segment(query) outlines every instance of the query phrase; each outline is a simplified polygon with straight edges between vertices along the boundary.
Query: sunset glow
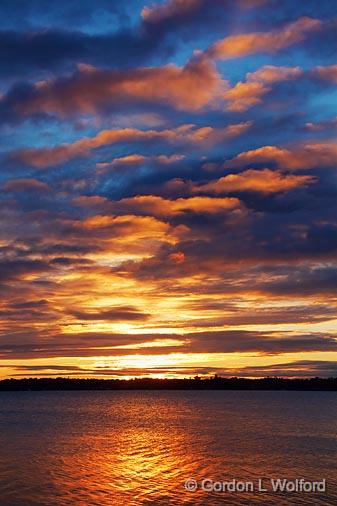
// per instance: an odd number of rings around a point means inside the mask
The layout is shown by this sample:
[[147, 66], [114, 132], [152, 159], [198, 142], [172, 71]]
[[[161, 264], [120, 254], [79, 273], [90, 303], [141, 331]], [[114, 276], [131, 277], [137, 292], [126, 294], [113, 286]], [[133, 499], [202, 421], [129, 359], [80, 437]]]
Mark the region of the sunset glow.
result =
[[1, 152], [0, 249], [0, 377], [182, 377], [220, 375], [257, 377], [264, 376], [337, 376], [337, 122], [336, 7], [333, 2], [278, 2], [263, 0], [142, 0], [125, 2], [101, 2], [99, 8], [85, 2], [81, 16], [64, 2], [39, 9], [32, 7], [25, 21], [10, 15], [11, 26], [2, 26], [9, 53], [0, 67]]

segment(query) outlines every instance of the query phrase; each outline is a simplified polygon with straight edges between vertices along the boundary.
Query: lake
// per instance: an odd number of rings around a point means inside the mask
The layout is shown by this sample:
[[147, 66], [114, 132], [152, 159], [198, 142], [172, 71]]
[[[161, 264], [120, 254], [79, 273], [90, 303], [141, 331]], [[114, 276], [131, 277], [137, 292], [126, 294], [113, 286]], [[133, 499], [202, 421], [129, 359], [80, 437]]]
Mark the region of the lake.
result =
[[[330, 505], [337, 505], [337, 392], [245, 391], [79, 391], [73, 392], [0, 392], [0, 506], [19, 506], [192, 505]], [[290, 490], [297, 479], [297, 486], [311, 488], [313, 482], [325, 481], [325, 491], [273, 491], [271, 480], [283, 479]]]

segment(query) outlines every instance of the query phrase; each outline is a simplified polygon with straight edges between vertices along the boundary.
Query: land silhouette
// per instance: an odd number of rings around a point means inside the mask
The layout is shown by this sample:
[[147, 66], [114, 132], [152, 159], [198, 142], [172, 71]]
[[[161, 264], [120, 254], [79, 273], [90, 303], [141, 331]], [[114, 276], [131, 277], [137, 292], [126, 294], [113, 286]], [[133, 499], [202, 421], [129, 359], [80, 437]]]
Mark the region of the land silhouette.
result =
[[162, 379], [148, 378], [120, 379], [96, 379], [92, 378], [84, 379], [58, 377], [56, 378], [41, 378], [5, 379], [0, 381], [0, 391], [39, 391], [104, 390], [296, 390], [319, 391], [337, 391], [337, 378], [318, 378], [320, 377], [294, 379], [275, 377], [270, 377], [255, 379], [232, 377], [229, 378], [216, 376], [209, 378], [201, 378], [197, 376], [193, 378], [179, 379]]

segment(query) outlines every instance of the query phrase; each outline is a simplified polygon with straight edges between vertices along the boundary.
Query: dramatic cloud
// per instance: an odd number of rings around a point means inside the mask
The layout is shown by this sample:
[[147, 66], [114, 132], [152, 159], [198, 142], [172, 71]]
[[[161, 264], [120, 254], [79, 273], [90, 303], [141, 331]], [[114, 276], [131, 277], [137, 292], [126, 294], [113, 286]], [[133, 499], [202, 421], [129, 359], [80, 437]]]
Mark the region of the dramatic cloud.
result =
[[320, 20], [307, 17], [300, 17], [297, 21], [287, 24], [280, 28], [275, 29], [268, 32], [242, 33], [242, 34], [229, 36], [218, 42], [212, 46], [207, 50], [207, 54], [212, 58], [225, 60], [244, 56], [256, 53], [274, 53], [291, 45], [302, 41], [310, 32], [322, 28], [322, 23]]
[[[151, 104], [165, 104], [179, 110], [192, 111], [199, 110], [217, 100], [227, 84], [220, 76], [213, 64], [207, 59], [201, 56], [196, 56], [183, 67], [170, 64], [160, 67], [132, 69], [128, 70], [100, 70], [87, 65], [80, 65], [79, 70], [69, 78], [64, 78], [48, 81], [40, 81], [28, 90], [23, 97], [14, 104], [14, 110], [25, 116], [41, 113], [52, 114], [63, 118], [78, 113], [99, 113], [110, 107], [119, 107], [125, 103], [134, 104], [147, 102]], [[3, 97], [2, 101], [4, 106], [11, 97]]]
[[269, 194], [291, 190], [315, 181], [315, 177], [307, 176], [286, 175], [267, 169], [260, 170], [248, 170], [239, 174], [230, 174], [217, 180], [196, 188], [196, 191], [208, 192], [217, 194], [227, 192], [247, 191], [258, 192], [265, 194]]
[[168, 25], [180, 22], [188, 23], [193, 17], [200, 18], [209, 11], [216, 10], [214, 11], [221, 14], [221, 9], [227, 10], [233, 4], [243, 9], [262, 5], [267, 0], [213, 0], [213, 4], [211, 4], [206, 0], [166, 0], [165, 2], [143, 7], [141, 14], [143, 20], [151, 25]]
[[301, 143], [289, 149], [272, 146], [264, 146], [256, 149], [241, 153], [227, 163], [229, 167], [238, 167], [253, 164], [259, 164], [274, 163], [280, 168], [297, 170], [298, 169], [308, 169], [316, 167], [332, 167], [336, 165], [337, 159], [337, 144], [333, 141], [321, 142], [311, 142]]
[[142, 17], [147, 21], [152, 23], [156, 23], [166, 21], [171, 18], [174, 18], [178, 16], [183, 16], [199, 7], [202, 3], [202, 0], [170, 0], [162, 4], [156, 5], [151, 7], [145, 6], [141, 13]]
[[16, 159], [34, 167], [41, 168], [59, 164], [72, 158], [88, 156], [92, 150], [105, 146], [120, 143], [144, 143], [154, 141], [162, 141], [172, 144], [180, 144], [189, 143], [198, 145], [203, 144], [210, 146], [227, 138], [234, 137], [244, 132], [253, 124], [250, 121], [231, 125], [222, 128], [204, 127], [198, 128], [194, 125], [189, 124], [180, 126], [172, 129], [158, 130], [140, 130], [128, 128], [121, 129], [105, 130], [100, 132], [94, 137], [81, 139], [71, 144], [65, 144], [51, 148], [29, 149], [23, 150], [13, 155]]
[[269, 376], [274, 377], [280, 377], [297, 378], [302, 377], [306, 378], [311, 377], [336, 377], [337, 373], [337, 363], [333, 361], [317, 361], [303, 360], [294, 362], [273, 364], [268, 366], [253, 366], [234, 369], [226, 369], [222, 371], [222, 374], [247, 377], [260, 378]]
[[167, 200], [157, 196], [137, 196], [132, 198], [124, 199], [117, 204], [118, 208], [123, 207], [121, 208], [128, 212], [138, 212], [166, 217], [173, 215], [177, 215], [184, 213], [194, 212], [204, 214], [215, 214], [223, 211], [235, 209], [240, 207], [240, 201], [235, 198], [214, 198], [199, 196], [201, 197], [193, 197], [186, 199], [181, 198], [173, 201], [171, 200]]
[[277, 67], [268, 65], [270, 66], [265, 66], [254, 72], [247, 74], [245, 82], [238, 82], [235, 86], [224, 93], [224, 97], [227, 102], [227, 109], [231, 111], [244, 111], [251, 107], [261, 103], [264, 95], [271, 91], [273, 83], [294, 79], [298, 78], [302, 73], [299, 67], [294, 68], [288, 67]]
[[[22, 2], [14, 5], [6, 1], [0, 5], [1, 24], [0, 31], [0, 74], [3, 78], [19, 80], [28, 76], [33, 78], [36, 73], [45, 77], [53, 73], [71, 72], [78, 62], [109, 68], [137, 66], [157, 60], [159, 56], [175, 55], [179, 50], [179, 42], [187, 37], [192, 39], [194, 30], [207, 33], [207, 21], [217, 24], [219, 33], [229, 24], [229, 11], [245, 10], [262, 5], [266, 0], [214, 0], [211, 4], [206, 0], [175, 0], [153, 5], [140, 6], [138, 0], [130, 0], [127, 5], [116, 1], [113, 6], [108, 0], [101, 0], [98, 6], [89, 2], [82, 3], [80, 12], [76, 3], [72, 1], [51, 6], [47, 11], [45, 2], [35, 0], [27, 4]], [[141, 16], [134, 23], [129, 21], [141, 10]]]
[[170, 164], [184, 160], [186, 156], [177, 154], [166, 156], [168, 155], [159, 155], [150, 157], [137, 154], [133, 154], [122, 157], [116, 158], [110, 162], [98, 163], [96, 168], [103, 169], [110, 167], [114, 167], [138, 165], [143, 164], [148, 162], [152, 162], [160, 164]]
[[145, 320], [149, 316], [139, 311], [135, 308], [126, 306], [127, 307], [120, 307], [109, 309], [105, 309], [99, 312], [86, 312], [79, 310], [74, 310], [69, 313], [78, 320], [87, 320], [94, 321], [98, 320], [105, 321], [122, 321]]

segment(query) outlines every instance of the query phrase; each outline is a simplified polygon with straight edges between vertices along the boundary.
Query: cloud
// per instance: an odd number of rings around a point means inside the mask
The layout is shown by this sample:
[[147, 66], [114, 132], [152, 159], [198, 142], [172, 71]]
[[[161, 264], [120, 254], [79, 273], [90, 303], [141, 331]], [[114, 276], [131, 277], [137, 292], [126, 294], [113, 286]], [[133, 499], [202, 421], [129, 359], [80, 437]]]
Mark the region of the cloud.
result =
[[327, 81], [331, 82], [333, 84], [337, 84], [337, 63], [336, 65], [324, 66], [319, 66], [315, 68], [312, 72], [312, 75], [321, 79]]
[[131, 11], [138, 12], [139, 2], [130, 0], [127, 7], [119, 2], [115, 6], [103, 0], [97, 6], [89, 2], [82, 4], [81, 13], [72, 2], [66, 5], [51, 7], [45, 12], [45, 3], [33, 0], [28, 7], [22, 3], [14, 8], [8, 3], [0, 6], [3, 21], [0, 33], [0, 57], [1, 63], [0, 74], [6, 79], [32, 78], [39, 75], [72, 71], [78, 62], [110, 68], [135, 66], [177, 53], [182, 39], [185, 40], [188, 33], [190, 38], [195, 29], [199, 31], [207, 31], [207, 21], [221, 30], [228, 21], [228, 15], [230, 11], [236, 12], [237, 8], [245, 9], [263, 4], [265, 0], [213, 0], [211, 4], [205, 0], [171, 0], [167, 2], [143, 7], [143, 16], [130, 26], [128, 18]]
[[68, 312], [79, 321], [83, 320], [96, 321], [112, 321], [114, 322], [129, 321], [146, 320], [149, 315], [140, 311], [136, 308], [132, 306], [123, 306], [107, 309], [102, 309], [99, 311], [93, 311], [73, 310]]
[[218, 331], [202, 333], [196, 333], [186, 336], [189, 343], [188, 348], [190, 352], [206, 353], [210, 353], [214, 352], [218, 353], [247, 352], [259, 352], [263, 354], [272, 355], [282, 353], [292, 353], [308, 351], [316, 351], [320, 350], [333, 351], [337, 350], [337, 341], [335, 337], [324, 334], [300, 335], [293, 335], [285, 333], [282, 337], [275, 332], [268, 333], [250, 331], [232, 330], [226, 331]]
[[337, 268], [332, 264], [324, 266], [312, 266], [308, 265], [296, 268], [289, 268], [283, 272], [280, 270], [275, 272], [276, 276], [266, 280], [264, 284], [259, 287], [263, 293], [276, 294], [280, 296], [295, 297], [314, 297], [316, 301], [320, 297], [325, 297], [327, 294], [333, 301], [337, 294]]
[[123, 199], [113, 204], [112, 208], [128, 213], [138, 213], [160, 217], [178, 216], [184, 213], [200, 213], [213, 214], [240, 209], [241, 204], [238, 198], [218, 198], [199, 196], [187, 198], [179, 198], [175, 200], [165, 199], [161, 197], [153, 195], [142, 195]]
[[96, 163], [96, 167], [99, 169], [103, 169], [111, 167], [130, 166], [137, 165], [141, 165], [145, 163], [156, 163], [166, 165], [172, 164], [183, 160], [187, 157], [184, 155], [174, 154], [170, 155], [166, 155], [146, 156], [138, 154], [132, 154], [121, 157], [116, 158], [109, 162]]
[[315, 182], [315, 178], [311, 176], [306, 176], [288, 175], [273, 171], [269, 169], [255, 170], [251, 169], [238, 174], [230, 174], [210, 183], [194, 187], [196, 192], [208, 192], [218, 194], [229, 192], [256, 192], [264, 194], [271, 194], [290, 190]]
[[332, 131], [337, 129], [337, 117], [330, 119], [326, 119], [319, 121], [311, 122], [307, 122], [305, 125], [305, 130], [309, 131], [310, 132], [314, 132], [327, 131], [325, 132], [329, 133]]
[[166, 21], [173, 18], [180, 17], [184, 16], [197, 8], [202, 4], [203, 0], [169, 0], [161, 4], [150, 6], [145, 6], [142, 10], [141, 15], [144, 20], [150, 23], [157, 23], [161, 22]]
[[104, 130], [100, 132], [93, 137], [81, 139], [70, 144], [62, 144], [58, 146], [49, 148], [25, 149], [12, 154], [12, 158], [20, 161], [37, 168], [42, 168], [59, 164], [77, 157], [84, 157], [89, 156], [91, 151], [99, 147], [120, 143], [144, 143], [152, 141], [163, 141], [171, 144], [201, 144], [210, 146], [227, 138], [234, 137], [243, 133], [252, 126], [252, 122], [249, 121], [218, 128], [208, 127], [198, 127], [190, 124], [182, 125], [176, 128], [160, 130], [141, 130], [130, 128]]
[[27, 276], [28, 280], [32, 274], [39, 274], [47, 272], [51, 269], [47, 261], [42, 260], [20, 259], [0, 259], [0, 278], [2, 282], [13, 279], [17, 279], [21, 277], [23, 279]]
[[135, 60], [135, 49], [139, 58], [145, 58], [151, 56], [153, 49], [147, 37], [142, 38], [126, 30], [115, 33], [101, 34], [89, 34], [83, 31], [58, 29], [46, 26], [43, 30], [39, 27], [29, 31], [13, 30], [0, 31], [1, 47], [0, 51], [1, 65], [1, 75], [5, 77], [16, 77], [20, 76], [24, 78], [37, 72], [58, 71], [73, 69], [78, 61], [92, 62], [111, 65], [121, 64], [126, 53], [131, 60]]
[[[121, 70], [99, 70], [89, 66], [80, 66], [78, 71], [69, 77], [46, 81], [41, 81], [32, 86], [27, 88], [23, 94], [15, 100], [12, 106], [15, 112], [25, 117], [39, 113], [51, 114], [61, 118], [65, 118], [78, 114], [98, 114], [111, 108], [130, 107], [145, 103], [152, 104], [160, 104], [184, 111], [197, 111], [219, 99], [221, 92], [226, 88], [227, 84], [221, 77], [212, 62], [201, 55], [195, 55], [183, 68], [173, 64], [158, 67]], [[1, 98], [0, 105], [5, 108], [12, 103], [10, 91], [8, 95]]]
[[333, 361], [315, 360], [300, 360], [260, 366], [226, 367], [202, 366], [164, 366], [140, 368], [135, 368], [126, 367], [122, 369], [110, 367], [84, 367], [47, 364], [43, 366], [31, 365], [18, 365], [14, 363], [10, 363], [9, 367], [14, 371], [11, 377], [17, 377], [28, 376], [49, 377], [57, 375], [84, 377], [92, 376], [96, 377], [105, 376], [117, 376], [123, 378], [123, 376], [134, 377], [139, 377], [155, 375], [159, 374], [168, 377], [190, 377], [195, 375], [208, 376], [216, 374], [223, 377], [263, 378], [268, 377], [296, 378], [303, 379], [316, 377], [329, 378], [333, 378], [337, 376], [337, 362]]
[[84, 233], [90, 236], [103, 239], [105, 238], [109, 240], [113, 237], [116, 241], [120, 238], [127, 242], [137, 239], [155, 238], [166, 238], [170, 228], [168, 224], [156, 219], [152, 216], [135, 216], [131, 214], [124, 214], [123, 216], [105, 215], [94, 215], [82, 220], [65, 220], [60, 222], [61, 227], [65, 232], [68, 228], [68, 233], [80, 236]]
[[306, 378], [313, 377], [336, 377], [337, 373], [337, 362], [331, 361], [302, 360], [288, 363], [283, 363], [266, 366], [252, 366], [243, 368], [240, 373], [246, 376], [255, 377], [264, 377], [268, 376], [285, 377], [295, 378], [302, 377]]
[[267, 65], [254, 72], [248, 73], [245, 82], [239, 82], [233, 87], [227, 90], [223, 96], [227, 103], [227, 108], [229, 111], [240, 112], [244, 111], [262, 102], [262, 97], [272, 90], [272, 85], [278, 82], [295, 79], [302, 75], [302, 70], [298, 67], [278, 67], [270, 65]]
[[208, 0], [167, 0], [162, 3], [145, 6], [142, 10], [141, 15], [145, 23], [149, 26], [160, 27], [165, 30], [167, 26], [172, 27], [178, 24], [187, 25], [192, 22], [197, 20], [201, 22], [203, 18], [207, 18], [211, 14], [216, 14], [221, 17], [221, 11], [223, 10], [225, 14], [228, 13], [230, 7], [245, 9], [256, 7], [264, 4], [267, 0], [213, 0], [211, 4]]
[[262, 164], [273, 163], [277, 166], [283, 169], [289, 169], [293, 170], [302, 169], [308, 169], [316, 167], [332, 167], [336, 165], [337, 157], [337, 144], [333, 141], [327, 140], [325, 141], [311, 141], [299, 143], [292, 148], [282, 148], [275, 146], [263, 146], [259, 148], [240, 153], [232, 159], [226, 162], [225, 166], [232, 167], [242, 167], [251, 164]]
[[3, 186], [4, 190], [8, 192], [31, 192], [42, 193], [51, 191], [50, 187], [47, 183], [34, 179], [23, 178], [21, 179], [14, 179], [6, 182]]
[[225, 368], [221, 374], [256, 378], [271, 377], [307, 378], [314, 377], [322, 377], [324, 378], [337, 376], [337, 362], [333, 361], [329, 361], [301, 360], [302, 361], [285, 362], [276, 364], [259, 366], [248, 366], [241, 368]]
[[[0, 344], [0, 358], [22, 359], [65, 356], [70, 357], [112, 357], [138, 355], [141, 348], [141, 354], [155, 356], [159, 354], [179, 353], [199, 355], [207, 353], [217, 355], [232, 353], [255, 353], [261, 356], [273, 356], [285, 353], [302, 353], [315, 351], [326, 352], [335, 352], [337, 348], [337, 342], [335, 337], [324, 333], [310, 334], [296, 334], [286, 333], [282, 338], [277, 332], [265, 332], [238, 330], [223, 330], [219, 331], [189, 332], [182, 335], [173, 333], [153, 334], [123, 334], [110, 332], [104, 333], [85, 332], [81, 333], [53, 334], [36, 348], [37, 344], [36, 340], [31, 338], [25, 343], [18, 344], [12, 339], [9, 345]], [[200, 360], [196, 355], [195, 360]]]
[[[263, 96], [272, 90], [273, 84], [298, 78], [304, 74], [300, 67], [291, 67], [266, 65], [254, 72], [248, 73], [244, 82], [239, 81], [232, 88], [220, 74], [213, 63], [206, 57], [197, 52], [192, 59], [182, 68], [172, 64], [159, 67], [119, 70], [99, 70], [87, 65], [79, 65], [79, 70], [69, 77], [37, 82], [33, 85], [22, 85], [14, 87], [0, 98], [0, 108], [2, 108], [4, 121], [12, 118], [17, 120], [44, 114], [54, 116], [63, 120], [81, 115], [106, 115], [108, 111], [115, 110], [136, 109], [145, 105], [170, 107], [178, 111], [201, 112], [207, 107], [220, 110], [227, 101], [227, 110], [240, 112], [260, 103]], [[332, 80], [334, 71], [331, 66], [306, 74], [310, 77], [315, 76]]]
[[211, 58], [224, 60], [228, 59], [241, 57], [257, 53], [273, 53], [304, 40], [308, 33], [320, 29], [323, 25], [320, 20], [307, 17], [300, 17], [297, 21], [289, 23], [280, 28], [272, 30], [268, 32], [256, 32], [229, 36], [219, 41], [209, 48], [205, 53]]
[[[309, 319], [312, 323], [332, 321], [336, 319], [336, 306], [323, 304], [312, 304], [296, 306], [289, 306], [279, 303], [275, 308], [271, 305], [264, 305], [261, 307], [239, 307], [235, 303], [231, 305], [227, 300], [217, 303], [213, 301], [208, 302], [206, 298], [201, 297], [193, 303], [187, 306], [186, 309], [191, 309], [203, 316], [197, 317], [192, 321], [195, 328], [215, 326], [229, 325], [234, 326], [242, 325], [246, 326], [251, 325], [278, 325], [307, 323]], [[209, 311], [213, 312], [214, 316], [208, 317]]]

